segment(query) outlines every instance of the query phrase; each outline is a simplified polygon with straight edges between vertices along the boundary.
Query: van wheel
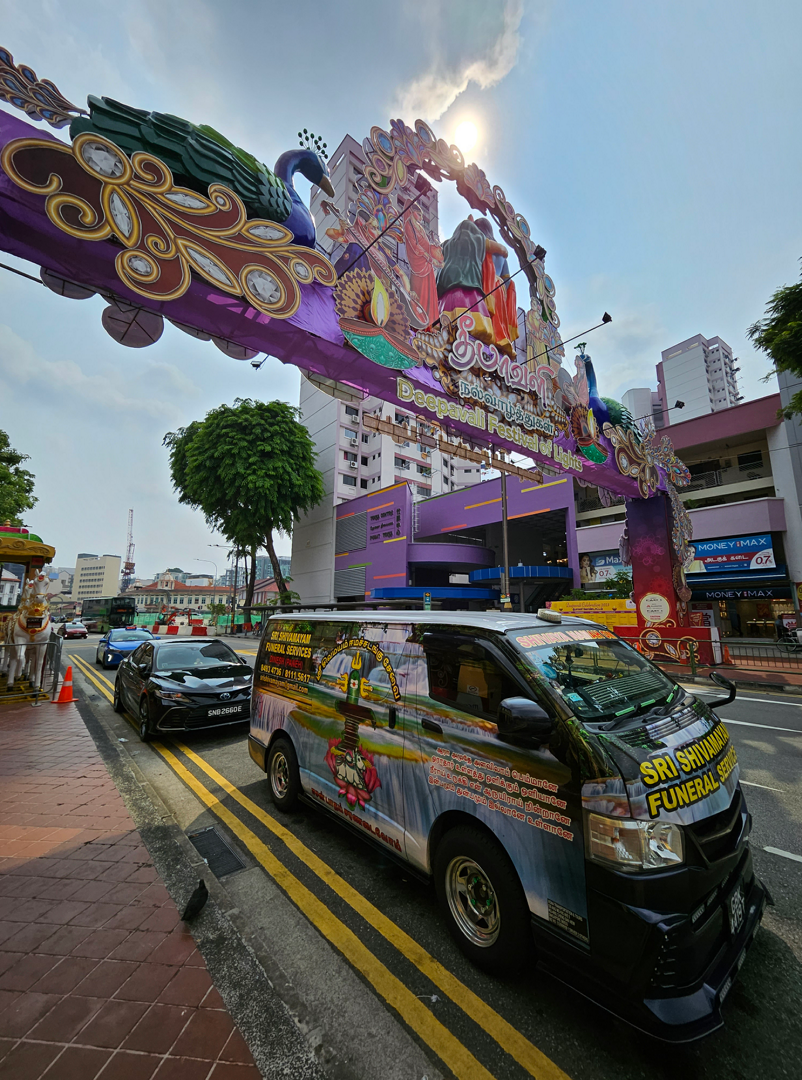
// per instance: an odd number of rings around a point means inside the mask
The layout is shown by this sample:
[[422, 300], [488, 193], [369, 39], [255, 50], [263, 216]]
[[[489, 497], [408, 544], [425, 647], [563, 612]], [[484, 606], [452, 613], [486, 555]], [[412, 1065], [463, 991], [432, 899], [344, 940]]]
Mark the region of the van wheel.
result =
[[530, 958], [532, 948], [531, 921], [524, 893], [516, 872], [507, 855], [493, 839], [476, 829], [460, 826], [447, 833], [436, 850], [434, 861], [434, 878], [439, 903], [455, 941], [470, 960], [480, 966], [497, 973], [516, 971]]
[[290, 739], [282, 736], [275, 739], [269, 751], [267, 767], [267, 773], [272, 801], [277, 808], [285, 813], [295, 808], [301, 788], [299, 768], [295, 751]]

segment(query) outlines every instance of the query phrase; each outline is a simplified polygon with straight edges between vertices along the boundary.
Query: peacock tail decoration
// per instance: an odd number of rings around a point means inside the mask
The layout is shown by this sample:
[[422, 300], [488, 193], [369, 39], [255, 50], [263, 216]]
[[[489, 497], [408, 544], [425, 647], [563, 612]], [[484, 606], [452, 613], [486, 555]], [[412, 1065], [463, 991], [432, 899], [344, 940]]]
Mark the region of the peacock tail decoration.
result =
[[91, 115], [74, 119], [70, 126], [71, 139], [84, 132], [94, 132], [111, 140], [130, 157], [138, 150], [144, 150], [159, 158], [169, 166], [176, 182], [205, 196], [211, 183], [222, 183], [234, 190], [244, 203], [249, 215], [282, 223], [290, 215], [292, 204], [287, 186], [269, 168], [208, 125], [197, 125], [171, 114], [144, 111], [106, 97], [100, 98], [90, 95], [87, 100]]
[[177, 184], [206, 197], [210, 184], [222, 184], [234, 191], [244, 204], [249, 218], [258, 218], [283, 224], [292, 231], [296, 242], [314, 247], [315, 241], [314, 221], [292, 185], [292, 176], [297, 171], [333, 195], [326, 163], [313, 149], [302, 148], [282, 154], [273, 170], [208, 125], [197, 125], [174, 115], [137, 109], [110, 98], [89, 95], [89, 116], [76, 117], [69, 126], [72, 140], [82, 133], [94, 133], [106, 137], [129, 156], [143, 150], [160, 159], [169, 167]]

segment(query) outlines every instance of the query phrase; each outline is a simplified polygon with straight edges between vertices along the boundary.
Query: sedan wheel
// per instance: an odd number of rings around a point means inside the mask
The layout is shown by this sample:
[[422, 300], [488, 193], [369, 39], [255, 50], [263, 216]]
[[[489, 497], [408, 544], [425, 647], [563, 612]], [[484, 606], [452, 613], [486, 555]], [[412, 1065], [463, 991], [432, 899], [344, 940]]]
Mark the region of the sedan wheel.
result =
[[139, 728], [138, 730], [141, 741], [146, 742], [150, 741], [152, 737], [152, 733], [150, 725], [149, 709], [147, 696], [143, 696], [140, 702], [139, 713]]
[[116, 713], [124, 713], [124, 707], [121, 696], [119, 679], [119, 677], [115, 683], [113, 697], [113, 708]]

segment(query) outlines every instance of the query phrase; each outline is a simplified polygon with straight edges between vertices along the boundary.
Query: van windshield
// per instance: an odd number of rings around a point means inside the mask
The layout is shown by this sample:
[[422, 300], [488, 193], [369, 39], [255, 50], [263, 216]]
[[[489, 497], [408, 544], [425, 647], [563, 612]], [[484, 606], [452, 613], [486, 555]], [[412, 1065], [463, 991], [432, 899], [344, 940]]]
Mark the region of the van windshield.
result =
[[607, 721], [632, 717], [670, 699], [676, 687], [659, 669], [626, 643], [604, 628], [583, 627], [559, 629], [535, 628], [509, 633], [508, 638], [523, 656], [530, 671], [541, 679], [546, 679], [553, 690], [565, 700], [574, 714], [584, 721]]

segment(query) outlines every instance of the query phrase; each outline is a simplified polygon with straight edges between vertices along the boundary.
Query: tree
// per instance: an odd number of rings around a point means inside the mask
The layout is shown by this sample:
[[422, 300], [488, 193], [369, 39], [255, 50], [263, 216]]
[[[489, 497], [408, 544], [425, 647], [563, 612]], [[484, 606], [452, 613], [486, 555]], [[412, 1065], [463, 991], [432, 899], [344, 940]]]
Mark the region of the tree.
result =
[[633, 582], [631, 574], [627, 571], [622, 570], [616, 572], [612, 579], [612, 591], [610, 595], [610, 599], [629, 599], [631, 595], [633, 587]]
[[21, 515], [35, 505], [38, 500], [33, 494], [35, 479], [33, 473], [19, 466], [30, 457], [19, 453], [11, 447], [9, 438], [5, 431], [0, 430], [0, 524], [8, 520], [15, 525], [22, 525]]
[[289, 535], [294, 520], [320, 502], [324, 492], [321, 475], [315, 467], [316, 454], [306, 428], [298, 421], [298, 410], [282, 402], [260, 402], [249, 399], [236, 399], [233, 406], [223, 405], [209, 412], [205, 418], [164, 436], [163, 444], [169, 447], [172, 482], [181, 502], [202, 511], [210, 527], [221, 532], [227, 540], [250, 556], [250, 573], [245, 607], [251, 606], [255, 581], [256, 553], [262, 547], [268, 552], [279, 593], [288, 592], [274, 548], [273, 530]]
[[[765, 353], [771, 358], [776, 372], [788, 372], [802, 379], [802, 278], [797, 284], [784, 286], [775, 291], [767, 306], [765, 317], [748, 328], [747, 334], [757, 349]], [[802, 389], [793, 395], [782, 414], [789, 418], [795, 414], [802, 413]]]

